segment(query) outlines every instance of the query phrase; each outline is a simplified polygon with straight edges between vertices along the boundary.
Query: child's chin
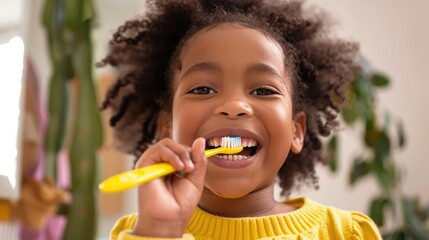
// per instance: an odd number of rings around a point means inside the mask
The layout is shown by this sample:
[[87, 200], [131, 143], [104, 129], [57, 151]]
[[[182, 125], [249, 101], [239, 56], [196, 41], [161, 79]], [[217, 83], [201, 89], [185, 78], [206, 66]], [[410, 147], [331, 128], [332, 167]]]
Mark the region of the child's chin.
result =
[[242, 187], [241, 189], [231, 188], [225, 189], [225, 187], [218, 189], [220, 188], [212, 187], [213, 188], [207, 187], [212, 193], [219, 197], [227, 199], [236, 199], [241, 198], [245, 196], [250, 193], [247, 191], [243, 191]]

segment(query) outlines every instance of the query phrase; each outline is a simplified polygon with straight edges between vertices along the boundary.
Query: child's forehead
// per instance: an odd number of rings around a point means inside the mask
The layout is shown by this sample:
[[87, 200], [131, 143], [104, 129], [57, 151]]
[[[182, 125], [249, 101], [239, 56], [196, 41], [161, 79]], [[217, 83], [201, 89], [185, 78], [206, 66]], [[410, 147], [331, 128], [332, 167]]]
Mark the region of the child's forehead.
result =
[[176, 64], [175, 73], [183, 71], [191, 64], [195, 64], [196, 62], [213, 61], [228, 62], [228, 56], [237, 59], [230, 64], [234, 65], [240, 62], [246, 61], [246, 57], [250, 60], [254, 61], [269, 62], [277, 65], [279, 71], [285, 71], [285, 55], [282, 46], [272, 37], [262, 30], [249, 27], [239, 23], [223, 23], [217, 25], [204, 28], [200, 30], [191, 36], [183, 43], [183, 47], [179, 50], [179, 54], [175, 60]]
[[275, 45], [279, 51], [284, 55], [282, 47], [280, 43], [272, 36], [265, 31], [261, 29], [255, 27], [247, 26], [245, 24], [237, 22], [226, 22], [206, 27], [198, 31], [191, 36], [185, 41], [180, 50], [180, 56], [186, 53], [188, 49], [194, 46], [196, 42], [201, 42], [200, 40], [211, 41], [211, 42], [215, 41], [215, 46], [217, 40], [223, 41], [222, 36], [229, 35], [239, 35], [243, 36], [242, 32], [246, 32], [245, 36], [246, 40], [249, 40], [257, 38], [266, 40], [271, 43]]

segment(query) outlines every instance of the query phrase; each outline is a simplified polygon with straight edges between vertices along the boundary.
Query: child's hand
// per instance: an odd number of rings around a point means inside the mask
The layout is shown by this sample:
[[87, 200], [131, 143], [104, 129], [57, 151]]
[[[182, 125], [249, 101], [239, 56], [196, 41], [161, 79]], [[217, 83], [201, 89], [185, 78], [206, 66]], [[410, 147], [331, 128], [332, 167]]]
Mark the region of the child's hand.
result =
[[180, 237], [182, 236], [190, 218], [200, 199], [204, 184], [204, 180], [207, 164], [207, 160], [204, 155], [205, 145], [205, 139], [199, 138], [194, 141], [192, 148], [177, 143], [170, 139], [163, 139], [146, 150], [136, 164], [136, 168], [139, 168], [166, 161], [173, 165], [182, 174], [176, 173], [160, 178], [139, 186], [138, 193], [138, 204], [139, 216], [133, 232], [136, 235], [152, 237]]

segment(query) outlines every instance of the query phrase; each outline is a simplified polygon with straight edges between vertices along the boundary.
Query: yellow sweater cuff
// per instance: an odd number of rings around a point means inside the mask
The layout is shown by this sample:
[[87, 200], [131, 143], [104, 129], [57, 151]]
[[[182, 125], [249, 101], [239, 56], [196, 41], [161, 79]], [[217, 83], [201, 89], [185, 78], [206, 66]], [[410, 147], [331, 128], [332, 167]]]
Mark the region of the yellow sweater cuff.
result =
[[132, 234], [130, 230], [125, 230], [127, 231], [122, 231], [118, 236], [118, 240], [194, 240], [194, 237], [190, 234], [185, 234], [181, 237], [183, 238], [162, 238], [150, 237], [146, 237], [136, 236]]

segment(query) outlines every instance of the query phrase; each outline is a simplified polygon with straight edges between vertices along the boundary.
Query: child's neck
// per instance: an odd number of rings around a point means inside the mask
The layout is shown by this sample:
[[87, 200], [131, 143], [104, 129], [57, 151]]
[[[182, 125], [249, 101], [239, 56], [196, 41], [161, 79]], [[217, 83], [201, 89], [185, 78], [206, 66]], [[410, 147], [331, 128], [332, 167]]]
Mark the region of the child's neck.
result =
[[232, 199], [224, 198], [216, 195], [208, 189], [204, 189], [201, 199], [199, 203], [199, 207], [212, 214], [225, 217], [251, 217], [264, 216], [289, 212], [295, 210], [293, 207], [276, 201], [273, 194], [274, 186], [272, 186], [250, 193], [247, 195], [240, 198]]

